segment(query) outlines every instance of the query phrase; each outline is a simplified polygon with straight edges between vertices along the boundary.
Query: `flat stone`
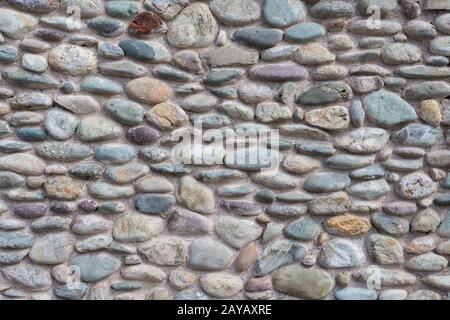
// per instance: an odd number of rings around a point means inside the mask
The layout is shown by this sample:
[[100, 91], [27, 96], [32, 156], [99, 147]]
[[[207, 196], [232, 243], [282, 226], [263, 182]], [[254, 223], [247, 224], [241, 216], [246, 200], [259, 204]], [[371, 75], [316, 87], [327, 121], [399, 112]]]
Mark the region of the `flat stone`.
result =
[[100, 109], [100, 105], [95, 99], [90, 96], [80, 95], [68, 95], [64, 96], [58, 96], [54, 97], [54, 101], [59, 105], [64, 108], [76, 114], [88, 114], [96, 112]]
[[216, 271], [223, 270], [229, 267], [232, 263], [234, 259], [234, 256], [231, 250], [229, 249], [221, 243], [216, 241], [209, 238], [200, 239], [194, 240], [191, 244], [189, 248], [188, 259], [188, 264], [191, 268], [195, 270], [206, 271]]
[[380, 21], [379, 27], [373, 29], [372, 25], [367, 23], [367, 20], [357, 20], [350, 23], [347, 28], [351, 33], [358, 34], [367, 35], [380, 36], [384, 36], [393, 35], [401, 31], [402, 27], [400, 23], [392, 21], [384, 20]]
[[73, 251], [73, 246], [75, 241], [73, 236], [69, 234], [62, 233], [60, 234], [52, 234], [48, 235], [34, 243], [29, 254], [30, 259], [34, 262], [40, 264], [57, 264], [65, 262], [69, 259], [70, 255]]
[[73, 136], [78, 125], [79, 121], [75, 116], [58, 108], [54, 108], [48, 112], [45, 118], [44, 122], [44, 126], [47, 132], [53, 139], [58, 140], [66, 140]]
[[4, 70], [2, 74], [3, 74], [4, 78], [8, 80], [18, 86], [27, 88], [36, 89], [53, 89], [57, 87], [59, 83], [56, 79], [48, 75], [44, 74], [38, 74], [26, 71], [15, 67], [11, 67], [11, 68]]
[[83, 81], [80, 86], [83, 90], [89, 92], [93, 94], [106, 95], [115, 95], [123, 92], [122, 85], [115, 81], [106, 78], [95, 76], [87, 76]]
[[288, 237], [296, 239], [305, 241], [312, 240], [319, 234], [320, 228], [311, 218], [307, 217], [300, 217], [300, 218], [292, 222], [286, 226], [284, 230], [284, 234]]
[[12, 171], [21, 174], [35, 176], [43, 174], [46, 167], [46, 165], [42, 160], [31, 154], [20, 153], [18, 154], [13, 154], [0, 157], [0, 169]]
[[405, 235], [409, 230], [409, 221], [405, 219], [401, 218], [393, 217], [379, 213], [375, 213], [377, 214], [372, 215], [371, 220], [372, 224], [381, 232], [395, 237], [399, 237]]
[[156, 214], [163, 213], [167, 211], [175, 204], [175, 200], [173, 196], [167, 195], [149, 194], [145, 194], [137, 197], [135, 203], [136, 208], [143, 213], [152, 214]]
[[243, 287], [243, 281], [237, 276], [232, 275], [223, 273], [212, 273], [201, 276], [199, 282], [203, 290], [212, 296], [220, 298], [229, 298], [237, 294]]
[[412, 173], [403, 177], [400, 181], [398, 187], [398, 192], [401, 197], [407, 199], [413, 200], [425, 198], [431, 194], [435, 191], [437, 186], [431, 179], [431, 178], [423, 173]]
[[162, 237], [153, 239], [141, 245], [137, 250], [142, 254], [151, 262], [159, 265], [166, 266], [170, 266], [181, 265], [186, 262], [187, 252], [187, 245], [185, 241], [179, 238], [173, 237]]
[[164, 226], [164, 222], [160, 217], [147, 216], [139, 214], [133, 213], [127, 213], [119, 218], [114, 225], [113, 232], [113, 236], [115, 240], [123, 242], [139, 242], [148, 240], [154, 237], [159, 235], [162, 231]]
[[129, 97], [136, 101], [152, 105], [164, 102], [170, 97], [172, 93], [172, 89], [168, 85], [163, 82], [159, 80], [147, 77], [146, 77], [133, 80], [128, 83], [125, 90]]
[[9, 37], [13, 39], [22, 39], [38, 25], [38, 19], [30, 15], [6, 8], [0, 8], [0, 15], [2, 18], [0, 24], [0, 31]]
[[335, 298], [338, 300], [377, 300], [377, 296], [378, 296], [375, 290], [362, 288], [351, 287], [347, 287], [347, 288], [342, 289], [335, 292]]
[[134, 162], [130, 163], [120, 166], [107, 168], [105, 172], [105, 176], [109, 178], [113, 182], [119, 184], [125, 184], [130, 183], [134, 181], [147, 174], [149, 170], [148, 166], [138, 163]]
[[426, 277], [422, 278], [422, 282], [432, 287], [445, 291], [449, 290], [450, 286], [450, 277], [447, 275], [431, 275]]
[[317, 193], [330, 192], [335, 191], [339, 191], [344, 189], [350, 185], [350, 179], [348, 175], [332, 172], [318, 172], [320, 173], [315, 173], [308, 177], [305, 181], [303, 187], [307, 191]]
[[35, 150], [38, 155], [44, 159], [61, 161], [65, 162], [69, 162], [81, 160], [88, 157], [88, 156], [92, 155], [92, 150], [87, 146], [81, 144], [68, 142], [60, 143], [62, 142], [46, 142], [37, 146]]
[[289, 240], [278, 240], [273, 243], [264, 249], [258, 260], [256, 270], [255, 268], [254, 275], [257, 276], [263, 276], [268, 274], [275, 270], [284, 265], [289, 264], [303, 257], [306, 253], [306, 248], [302, 245], [296, 242]]
[[150, 265], [139, 264], [135, 266], [130, 266], [122, 269], [120, 273], [124, 279], [130, 280], [150, 282], [162, 282], [166, 277], [165, 272], [158, 268]]
[[406, 126], [397, 132], [392, 136], [397, 142], [403, 145], [409, 146], [424, 147], [430, 147], [438, 143], [443, 137], [443, 131], [439, 128], [434, 128], [430, 126], [422, 124], [414, 124], [416, 123]]
[[436, 254], [432, 252], [429, 252], [424, 254], [417, 256], [411, 258], [406, 261], [406, 267], [411, 270], [418, 271], [438, 271], [442, 270], [447, 267], [448, 262], [446, 258], [442, 256]]
[[430, 152], [426, 154], [426, 162], [430, 165], [434, 167], [443, 168], [449, 168], [450, 166], [450, 153], [448, 150], [442, 149], [440, 150], [435, 150]]
[[368, 252], [372, 260], [377, 263], [385, 265], [401, 265], [404, 261], [404, 256], [403, 249], [399, 241], [394, 238], [388, 236], [377, 234], [373, 234], [369, 236], [367, 242], [367, 246]]
[[92, 72], [96, 69], [97, 65], [97, 59], [94, 53], [87, 49], [78, 46], [70, 45], [60, 45], [50, 50], [48, 57], [48, 61], [51, 67], [55, 69], [56, 71], [69, 74], [74, 76], [87, 74]]
[[136, 153], [135, 149], [131, 146], [126, 144], [111, 143], [109, 144], [104, 144], [98, 147], [95, 152], [95, 158], [101, 162], [109, 164], [124, 164], [130, 161], [136, 157]]
[[160, 62], [164, 62], [170, 60], [170, 53], [166, 47], [159, 43], [154, 41], [146, 41], [130, 39], [127, 39], [119, 41], [119, 46], [123, 51], [125, 55], [130, 57], [133, 59], [144, 62], [151, 62], [155, 63]]
[[[391, 269], [387, 269], [379, 268], [377, 271], [380, 277], [380, 282], [379, 282], [381, 286], [405, 286], [415, 284], [417, 280], [416, 276], [410, 273], [406, 272], [402, 270]], [[363, 269], [353, 274], [353, 278], [358, 281], [363, 283], [367, 283], [368, 278], [373, 274], [373, 269], [369, 267], [370, 268]]]
[[289, 63], [280, 63], [278, 64], [268, 64], [260, 66], [253, 67], [250, 71], [251, 76], [261, 80], [276, 82], [293, 81], [298, 80], [302, 80], [306, 78], [308, 74], [307, 70], [303, 67], [297, 64]]
[[350, 201], [346, 193], [342, 192], [335, 192], [327, 195], [315, 197], [308, 202], [308, 209], [309, 213], [316, 215], [335, 215], [342, 214], [348, 212], [350, 205]]
[[95, 182], [88, 185], [88, 190], [89, 194], [95, 198], [102, 199], [114, 199], [127, 198], [134, 194], [134, 188], [131, 186], [117, 186], [107, 183], [98, 181], [100, 182]]
[[[304, 42], [313, 40], [320, 37], [324, 36], [326, 32], [325, 28], [321, 25], [316, 23], [310, 22], [305, 23], [301, 23], [291, 27], [285, 31], [284, 36], [285, 39], [290, 42]], [[330, 56], [330, 53], [327, 53], [327, 57]]]
[[342, 130], [348, 128], [350, 122], [350, 118], [348, 109], [344, 107], [340, 106], [327, 107], [329, 108], [316, 109], [312, 111], [306, 112], [304, 118], [305, 122], [313, 126], [314, 126], [329, 130]]
[[297, 98], [297, 102], [302, 104], [309, 105], [321, 105], [330, 103], [334, 103], [347, 100], [352, 97], [352, 92], [350, 87], [346, 84], [342, 82], [330, 82], [328, 83], [315, 85], [307, 90]]
[[154, 12], [166, 20], [172, 20], [189, 2], [185, 0], [177, 1], [179, 0], [165, 0], [161, 1], [149, 0], [144, 1], [144, 6], [150, 10]]
[[72, 259], [70, 263], [80, 268], [80, 272], [81, 280], [89, 283], [96, 282], [103, 279], [107, 277], [113, 273], [118, 270], [121, 264], [120, 260], [108, 254], [104, 253], [99, 253], [95, 254], [86, 254], [78, 256]]
[[364, 106], [370, 120], [381, 127], [391, 127], [401, 123], [410, 122], [417, 119], [417, 115], [412, 107], [400, 97], [393, 93], [385, 90], [380, 90], [375, 92], [364, 98]]
[[23, 231], [16, 231], [14, 232], [0, 232], [0, 248], [5, 249], [24, 249], [32, 247], [35, 239], [31, 233]]
[[364, 219], [354, 215], [347, 214], [330, 218], [325, 222], [324, 227], [327, 232], [331, 234], [346, 237], [351, 236], [355, 236], [367, 233], [370, 228], [370, 222]]
[[213, 194], [211, 190], [207, 187], [193, 178], [187, 176], [180, 179], [179, 199], [185, 206], [191, 210], [201, 213], [206, 214], [210, 214], [214, 212], [215, 204]]
[[231, 217], [233, 216], [220, 216], [216, 222], [215, 229], [219, 237], [225, 242], [233, 247], [237, 248], [241, 248], [252, 241], [258, 239], [261, 235], [263, 230], [261, 226], [252, 221]]
[[285, 27], [293, 24], [303, 20], [306, 16], [307, 11], [305, 5], [300, 1], [273, 0], [271, 0], [264, 3], [263, 12], [265, 20], [271, 25], [278, 27]]
[[356, 197], [362, 198], [368, 200], [372, 200], [377, 199], [389, 193], [391, 189], [388, 183], [383, 178], [378, 180], [374, 180], [363, 182], [356, 184], [352, 185], [349, 189], [349, 194]]
[[52, 280], [50, 274], [46, 269], [26, 263], [21, 263], [21, 264], [4, 268], [2, 272], [5, 278], [18, 285], [26, 288], [31, 291], [36, 292], [46, 291], [50, 289], [52, 284]]
[[191, 211], [180, 208], [176, 208], [170, 216], [168, 222], [168, 228], [173, 232], [178, 234], [187, 235], [208, 234], [212, 229], [212, 225], [211, 221], [201, 215]]
[[344, 268], [355, 267], [361, 265], [365, 260], [365, 256], [363, 250], [358, 246], [352, 242], [348, 240], [342, 239], [337, 238], [329, 241], [323, 246], [320, 253], [318, 257], [318, 261], [320, 265], [326, 268]]
[[219, 0], [215, 0], [210, 3], [210, 9], [214, 14], [222, 23], [232, 25], [243, 25], [248, 24], [255, 21], [259, 19], [261, 10], [259, 5], [257, 2], [250, 0], [225, 0], [227, 1]]
[[169, 25], [166, 36], [169, 43], [175, 47], [180, 48], [199, 48], [206, 47], [213, 43], [217, 36], [218, 32], [218, 25], [215, 19], [209, 10], [208, 6], [202, 3], [195, 3], [189, 5], [181, 11], [173, 21]]
[[249, 46], [259, 48], [269, 48], [274, 46], [282, 40], [283, 34], [282, 30], [266, 28], [258, 27], [248, 27], [240, 29], [233, 34], [233, 38], [244, 43]]
[[410, 64], [419, 61], [421, 58], [421, 53], [420, 49], [416, 46], [408, 43], [395, 43], [385, 46], [382, 50], [381, 57], [384, 63], [391, 65]]
[[282, 268], [277, 272], [273, 278], [273, 285], [276, 290], [289, 295], [304, 299], [323, 299], [330, 293], [334, 286], [334, 280], [328, 273], [318, 268], [307, 269], [297, 265], [291, 265]]

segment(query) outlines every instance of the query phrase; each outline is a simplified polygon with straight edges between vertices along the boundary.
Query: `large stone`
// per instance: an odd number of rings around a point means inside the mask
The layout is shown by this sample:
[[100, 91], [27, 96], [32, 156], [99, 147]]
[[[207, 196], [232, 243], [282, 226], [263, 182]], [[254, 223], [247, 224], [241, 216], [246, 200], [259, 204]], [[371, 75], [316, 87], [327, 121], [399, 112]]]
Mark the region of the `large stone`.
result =
[[120, 125], [106, 118], [99, 116], [95, 115], [84, 118], [80, 123], [78, 127], [76, 132], [78, 137], [83, 141], [90, 142], [95, 141], [99, 141], [110, 140], [118, 137], [123, 134], [123, 130]]
[[435, 191], [437, 187], [436, 185], [428, 175], [418, 172], [420, 173], [412, 173], [405, 176], [400, 180], [398, 187], [398, 192], [400, 196], [406, 199], [413, 200], [421, 199], [427, 197]]
[[370, 153], [374, 153], [379, 151], [385, 146], [389, 139], [389, 134], [386, 130], [379, 128], [362, 128], [352, 131], [344, 136], [341, 137], [336, 140], [336, 146], [339, 148], [344, 149], [352, 153], [363, 154]]
[[270, 24], [276, 27], [285, 27], [301, 21], [306, 18], [307, 9], [306, 8], [302, 1], [296, 0], [292, 1], [286, 0], [269, 0], [264, 2], [263, 12], [265, 20]]
[[258, 260], [256, 268], [254, 272], [254, 276], [263, 276], [268, 274], [280, 267], [284, 265], [289, 264], [302, 258], [306, 254], [307, 250], [305, 246], [294, 241], [288, 240], [279, 240], [266, 247], [260, 256]]
[[35, 17], [6, 8], [0, 8], [0, 15], [1, 16], [0, 23], [0, 31], [5, 34], [9, 37], [13, 39], [22, 39], [38, 25], [38, 21]]
[[91, 51], [87, 49], [78, 46], [70, 45], [59, 45], [50, 51], [48, 57], [48, 61], [50, 65], [58, 72], [67, 73], [74, 76], [87, 74], [93, 72], [97, 67], [97, 59], [95, 54]]
[[350, 117], [348, 109], [344, 107], [340, 106], [335, 106], [326, 108], [313, 110], [305, 113], [304, 119], [307, 124], [329, 130], [342, 130], [348, 128], [350, 121]]
[[404, 263], [404, 256], [403, 249], [399, 241], [394, 238], [388, 236], [377, 234], [373, 234], [368, 237], [367, 243], [367, 249], [370, 256], [373, 261], [380, 264], [389, 265], [398, 265]]
[[184, 8], [170, 24], [167, 33], [167, 39], [170, 44], [178, 48], [199, 48], [206, 47], [213, 43], [216, 38], [218, 31], [218, 25], [213, 16], [209, 10], [208, 6], [202, 3], [194, 3]]
[[43, 174], [46, 167], [46, 163], [39, 158], [33, 155], [29, 154], [21, 153], [16, 154], [8, 155], [0, 157], [0, 169], [9, 170], [21, 174], [35, 176]]
[[187, 252], [187, 245], [185, 241], [179, 238], [171, 237], [158, 237], [147, 242], [140, 246], [138, 250], [151, 262], [159, 265], [166, 266], [170, 266], [181, 265], [186, 262]]

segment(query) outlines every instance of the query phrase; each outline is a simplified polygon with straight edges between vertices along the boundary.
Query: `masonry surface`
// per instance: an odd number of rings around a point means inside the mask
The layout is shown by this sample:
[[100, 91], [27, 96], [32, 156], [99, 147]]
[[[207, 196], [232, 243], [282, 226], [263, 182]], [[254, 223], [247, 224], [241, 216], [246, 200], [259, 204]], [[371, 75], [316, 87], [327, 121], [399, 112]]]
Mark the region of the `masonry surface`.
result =
[[[450, 254], [450, 101], [450, 0], [363, 0], [359, 1], [275, 0], [138, 0], [134, 1], [70, 0], [1, 0], [0, 13], [0, 299], [395, 299], [446, 300], [450, 285], [448, 258]], [[229, 161], [221, 145], [204, 140], [202, 152], [211, 152], [225, 161], [211, 165], [187, 162], [195, 149], [185, 145], [182, 164], [171, 156], [178, 142], [172, 138], [194, 132], [194, 123], [221, 134], [234, 129], [279, 133], [279, 139], [268, 140], [265, 148], [272, 153], [252, 164]], [[279, 170], [263, 172], [274, 155]], [[244, 153], [253, 156], [257, 149], [247, 148]]]

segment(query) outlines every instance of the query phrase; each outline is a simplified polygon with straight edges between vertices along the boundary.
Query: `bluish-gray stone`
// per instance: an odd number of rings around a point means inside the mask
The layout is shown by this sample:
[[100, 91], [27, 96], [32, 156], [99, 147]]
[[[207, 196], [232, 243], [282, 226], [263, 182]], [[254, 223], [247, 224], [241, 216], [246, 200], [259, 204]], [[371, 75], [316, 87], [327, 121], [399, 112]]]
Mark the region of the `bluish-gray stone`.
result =
[[114, 119], [123, 124], [128, 125], [135, 125], [139, 124], [143, 121], [144, 113], [144, 109], [138, 104], [134, 102], [128, 100], [120, 99], [110, 99], [105, 102], [103, 106], [106, 112], [110, 114]]
[[312, 240], [320, 233], [320, 228], [318, 224], [314, 222], [314, 220], [307, 216], [302, 217], [287, 225], [284, 230], [284, 234], [289, 237], [299, 240], [306, 241]]
[[363, 288], [349, 287], [342, 289], [335, 292], [335, 298], [338, 300], [377, 300], [377, 294], [375, 290]]
[[348, 175], [340, 173], [332, 172], [319, 172], [311, 175], [306, 179], [303, 185], [303, 189], [309, 192], [320, 193], [337, 191], [342, 190], [346, 188], [350, 185], [350, 179]]
[[80, 272], [81, 280], [89, 283], [96, 282], [103, 279], [107, 277], [113, 273], [118, 270], [121, 264], [120, 260], [108, 254], [104, 253], [98, 253], [94, 254], [86, 254], [78, 256], [74, 258], [69, 263], [80, 268]]
[[426, 147], [430, 147], [434, 145], [443, 139], [444, 135], [442, 129], [432, 127], [428, 125], [422, 124], [418, 124], [414, 123], [407, 126], [396, 132], [393, 136], [395, 140], [400, 144], [409, 146]]
[[144, 194], [137, 197], [135, 203], [137, 210], [143, 213], [156, 214], [167, 212], [175, 203], [175, 197], [168, 195], [148, 194]]
[[98, 147], [95, 151], [95, 158], [100, 161], [105, 163], [114, 164], [123, 164], [130, 161], [136, 157], [136, 151], [132, 146], [124, 144], [112, 143], [110, 144], [105, 144]]

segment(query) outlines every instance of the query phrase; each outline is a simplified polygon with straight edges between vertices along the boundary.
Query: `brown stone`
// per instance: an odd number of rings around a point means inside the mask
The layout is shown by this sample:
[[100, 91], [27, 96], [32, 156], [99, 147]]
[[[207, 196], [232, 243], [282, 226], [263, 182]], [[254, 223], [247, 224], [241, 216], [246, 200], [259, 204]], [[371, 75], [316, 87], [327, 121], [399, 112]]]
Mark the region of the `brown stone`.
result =
[[329, 230], [330, 233], [342, 236], [354, 236], [366, 233], [370, 228], [370, 224], [368, 221], [357, 216], [348, 214], [349, 215], [338, 216], [330, 218], [325, 224], [326, 229]]
[[145, 37], [150, 35], [156, 33], [164, 32], [167, 28], [164, 22], [155, 14], [151, 12], [145, 11], [146, 12], [141, 12], [136, 15], [131, 23], [129, 24], [128, 29], [129, 33], [135, 36], [140, 37]]

